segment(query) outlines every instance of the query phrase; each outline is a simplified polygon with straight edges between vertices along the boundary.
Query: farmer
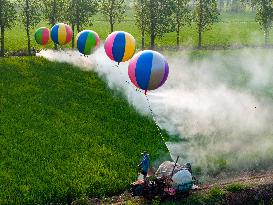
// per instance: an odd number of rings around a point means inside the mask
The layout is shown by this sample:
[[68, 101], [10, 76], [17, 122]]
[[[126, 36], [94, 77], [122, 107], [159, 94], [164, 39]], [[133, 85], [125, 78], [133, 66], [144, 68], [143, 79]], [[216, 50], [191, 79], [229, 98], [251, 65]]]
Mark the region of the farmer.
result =
[[191, 163], [186, 163], [185, 168], [189, 170], [188, 171], [192, 174], [192, 168]]
[[149, 154], [147, 152], [143, 152], [145, 153], [142, 153], [143, 157], [141, 162], [138, 166], [140, 170], [140, 173], [143, 174], [144, 178], [144, 180], [147, 176], [148, 171], [149, 169], [150, 163]]

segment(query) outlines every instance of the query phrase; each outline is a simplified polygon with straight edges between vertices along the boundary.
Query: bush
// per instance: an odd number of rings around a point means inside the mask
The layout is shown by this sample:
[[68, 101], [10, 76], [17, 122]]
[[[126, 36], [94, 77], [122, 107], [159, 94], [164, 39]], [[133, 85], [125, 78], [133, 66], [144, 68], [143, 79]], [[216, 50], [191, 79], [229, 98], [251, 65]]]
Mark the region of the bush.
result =
[[247, 185], [239, 184], [237, 183], [233, 183], [235, 184], [230, 184], [225, 187], [226, 190], [233, 193], [236, 192], [238, 192], [246, 189], [249, 188]]
[[214, 188], [210, 190], [210, 196], [214, 198], [223, 198], [225, 195], [225, 193], [222, 189], [218, 188]]

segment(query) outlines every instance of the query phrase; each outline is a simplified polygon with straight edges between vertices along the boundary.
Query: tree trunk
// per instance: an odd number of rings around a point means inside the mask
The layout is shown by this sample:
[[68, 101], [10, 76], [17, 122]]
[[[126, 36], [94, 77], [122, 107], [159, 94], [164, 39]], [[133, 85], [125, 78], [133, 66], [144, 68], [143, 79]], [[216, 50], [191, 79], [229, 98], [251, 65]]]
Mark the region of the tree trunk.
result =
[[[143, 51], [145, 47], [145, 29], [144, 20], [144, 16], [141, 16], [141, 34], [142, 42], [141, 47]], [[143, 4], [143, 0], [141, 0], [141, 12], [143, 15], [144, 11]]]
[[28, 40], [27, 38], [28, 42], [28, 54], [30, 57], [31, 53], [31, 49], [30, 36], [30, 30], [29, 32], [30, 29], [28, 25], [27, 30], [27, 36]]
[[[52, 17], [51, 20], [52, 27], [55, 25], [57, 20], [55, 15], [57, 11], [55, 10], [57, 10], [56, 7], [56, 0], [53, 1], [53, 6], [52, 4], [53, 8], [52, 6], [53, 14], [51, 17]], [[55, 42], [54, 44], [54, 49], [57, 50], [58, 48], [58, 46]]]
[[80, 19], [80, 13], [78, 5], [77, 4], [76, 11], [76, 22], [77, 32], [79, 33], [81, 31], [80, 26], [80, 22], [79, 17]]
[[77, 26], [77, 32], [79, 33], [81, 30], [80, 26], [77, 22], [76, 28]]
[[75, 45], [75, 38], [74, 34], [75, 26], [73, 22], [72, 24], [72, 49], [74, 49]]
[[29, 9], [29, 0], [26, 0], [26, 11], [25, 9], [26, 15], [26, 26], [27, 38], [28, 44], [27, 42], [28, 46], [28, 53], [29, 57], [31, 55], [31, 51], [30, 38], [30, 18], [29, 14], [30, 16]]
[[198, 48], [200, 49], [202, 46], [202, 31], [203, 15], [203, 9], [202, 0], [200, 0], [200, 6], [199, 4], [200, 8], [199, 7], [200, 11], [199, 16], [198, 29]]
[[113, 13], [115, 0], [111, 0], [111, 4], [109, 16], [110, 17], [109, 20], [111, 32], [115, 31], [114, 30], [114, 24]]
[[156, 35], [152, 34], [150, 36], [150, 48], [153, 50], [155, 47], [155, 36]]
[[269, 37], [269, 32], [267, 28], [264, 32], [265, 42], [265, 47], [268, 47]]
[[202, 47], [202, 32], [203, 31], [199, 30], [198, 39], [198, 48], [201, 49]]
[[176, 44], [177, 42], [177, 49], [179, 49], [180, 45], [180, 25], [178, 22], [177, 27], [177, 37], [176, 42], [177, 40]]
[[2, 24], [1, 29], [1, 51], [0, 56], [3, 57], [4, 57], [5, 50], [4, 49], [4, 34], [5, 28]]
[[150, 48], [153, 50], [155, 46], [156, 28], [156, 19], [154, 11], [155, 5], [153, 4], [157, 2], [151, 1], [150, 2], [149, 8], [151, 15], [151, 21], [150, 36]]
[[145, 46], [145, 32], [143, 28], [142, 31], [142, 35], [141, 33], [142, 39], [142, 50], [144, 50]]
[[109, 22], [110, 24], [110, 29], [112, 33], [114, 31], [114, 27], [113, 18], [111, 14], [110, 16]]

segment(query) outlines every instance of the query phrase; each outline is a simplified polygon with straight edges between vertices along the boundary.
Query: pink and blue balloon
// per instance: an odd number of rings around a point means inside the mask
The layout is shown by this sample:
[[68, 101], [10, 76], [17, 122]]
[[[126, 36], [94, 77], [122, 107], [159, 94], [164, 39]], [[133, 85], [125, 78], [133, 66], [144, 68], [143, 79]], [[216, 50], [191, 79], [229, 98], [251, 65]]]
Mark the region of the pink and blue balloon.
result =
[[162, 86], [166, 81], [168, 77], [169, 73], [169, 66], [167, 61], [164, 56], [159, 53], [155, 51], [150, 50], [146, 50], [138, 53], [132, 58], [129, 64], [128, 73], [129, 77], [131, 81], [136, 87], [145, 91], [145, 93], [149, 90], [154, 90]]
[[118, 31], [111, 33], [107, 38], [104, 45], [105, 51], [107, 55], [110, 59], [119, 63], [128, 61], [129, 60], [132, 58], [135, 52], [136, 48], [136, 42], [133, 36], [130, 34], [126, 32], [121, 31]]
[[90, 55], [96, 49], [99, 47], [100, 41], [99, 35], [95, 32], [91, 30], [84, 30], [78, 34], [76, 38], [77, 43], [77, 47], [80, 53], [84, 54], [85, 55]]

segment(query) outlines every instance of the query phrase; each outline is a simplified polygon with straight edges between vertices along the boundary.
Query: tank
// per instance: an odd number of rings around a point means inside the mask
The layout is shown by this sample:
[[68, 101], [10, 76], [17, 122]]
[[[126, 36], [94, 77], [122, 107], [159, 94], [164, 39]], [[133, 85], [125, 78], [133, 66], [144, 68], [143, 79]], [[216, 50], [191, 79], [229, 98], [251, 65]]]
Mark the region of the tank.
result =
[[[188, 169], [183, 166], [179, 164], [176, 164], [176, 167], [174, 162], [167, 161], [163, 163], [162, 163], [158, 169], [156, 173], [156, 176], [159, 177], [172, 177], [172, 182], [173, 180], [172, 187], [178, 192], [187, 192], [192, 189], [193, 185], [193, 179], [192, 175]], [[175, 169], [174, 167], [175, 165]], [[173, 173], [173, 177], [172, 175]]]
[[[156, 172], [156, 176], [158, 177], [162, 177], [165, 176], [170, 177], [172, 175], [172, 171], [174, 175], [176, 173], [179, 171], [184, 168], [181, 165], [177, 164], [176, 163], [176, 167], [174, 162], [166, 161], [165, 162], [161, 164]], [[175, 165], [175, 170], [174, 168]]]
[[173, 188], [177, 190], [175, 191], [182, 192], [186, 192], [192, 189], [193, 185], [193, 179], [192, 174], [186, 169], [184, 168], [174, 174], [172, 178], [173, 184]]

